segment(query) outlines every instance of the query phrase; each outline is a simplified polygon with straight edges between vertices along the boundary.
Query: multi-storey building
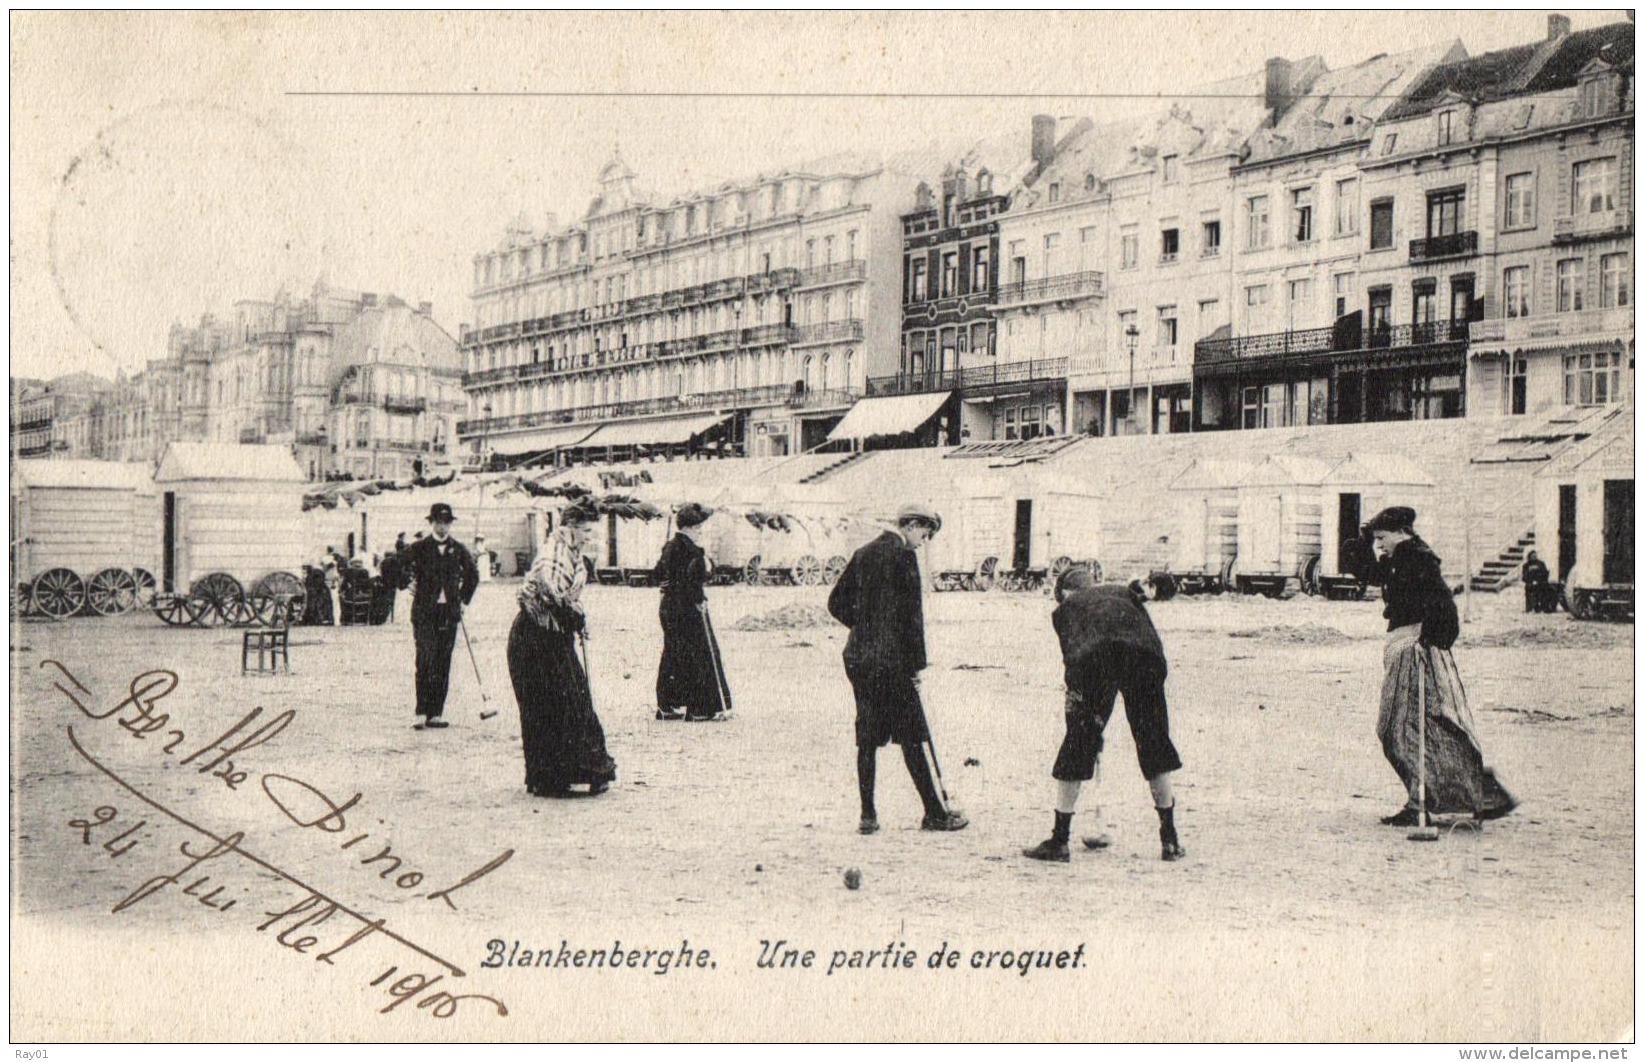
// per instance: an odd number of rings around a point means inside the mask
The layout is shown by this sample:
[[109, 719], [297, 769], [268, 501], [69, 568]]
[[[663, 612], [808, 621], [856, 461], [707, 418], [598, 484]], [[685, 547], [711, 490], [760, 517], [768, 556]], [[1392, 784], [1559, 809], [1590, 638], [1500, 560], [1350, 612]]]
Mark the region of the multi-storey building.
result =
[[1466, 57], [1458, 42], [1373, 58], [1314, 78], [1304, 99], [1248, 138], [1243, 160], [1232, 168], [1233, 237], [1223, 256], [1233, 272], [1231, 314], [1201, 320], [1194, 335], [1194, 429], [1273, 427], [1324, 423], [1330, 419], [1331, 385], [1343, 367], [1363, 361], [1341, 347], [1359, 347], [1361, 334], [1332, 327], [1361, 305], [1361, 262], [1366, 242], [1360, 161], [1379, 118], [1436, 65]]
[[542, 232], [516, 221], [497, 248], [474, 257], [474, 327], [461, 329], [470, 415], [458, 428], [465, 449], [521, 461], [687, 453], [780, 455], [815, 448], [862, 392], [870, 375], [894, 372], [900, 322], [897, 278], [901, 257], [899, 215], [911, 204], [914, 182], [891, 167], [842, 158], [693, 193], [664, 204], [636, 191], [633, 172], [616, 157], [600, 172], [598, 194], [581, 220], [564, 227], [551, 217]]
[[46, 381], [15, 377], [11, 382], [10, 428], [11, 434], [11, 452], [14, 457], [34, 458], [47, 456], [51, 452], [53, 416], [56, 400]]
[[[1042, 171], [1054, 158], [1059, 144], [1090, 127], [1086, 120], [1059, 136], [1055, 117], [1034, 116], [1027, 145], [1018, 136], [981, 141], [945, 167], [940, 180], [940, 197], [923, 181], [916, 191], [915, 210], [903, 216], [902, 345], [896, 375], [868, 379], [869, 396], [921, 393], [948, 395], [939, 408], [921, 407], [910, 416], [928, 416], [927, 422], [906, 438], [936, 443], [1026, 438], [1063, 431], [1067, 358], [1007, 361], [999, 357], [993, 308], [1000, 294], [999, 220], [1016, 189]], [[1007, 282], [1006, 293], [1018, 298], [1023, 280]]]
[[1483, 313], [1470, 329], [1467, 402], [1469, 415], [1540, 416], [1568, 407], [1616, 404], [1631, 394], [1634, 357], [1634, 147], [1635, 91], [1631, 22], [1565, 35], [1556, 21], [1527, 80], [1521, 93], [1480, 107], [1474, 121], [1482, 147], [1481, 164], [1495, 167], [1495, 196], [1486, 209], [1492, 238], [1480, 247]]

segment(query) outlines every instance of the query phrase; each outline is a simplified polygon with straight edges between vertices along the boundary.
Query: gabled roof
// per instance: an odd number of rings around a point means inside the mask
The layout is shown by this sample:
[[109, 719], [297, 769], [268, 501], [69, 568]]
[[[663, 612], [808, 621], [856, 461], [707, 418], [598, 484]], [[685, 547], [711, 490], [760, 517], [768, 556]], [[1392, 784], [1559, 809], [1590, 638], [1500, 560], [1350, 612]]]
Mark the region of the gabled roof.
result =
[[1403, 455], [1380, 453], [1350, 454], [1329, 471], [1324, 480], [1325, 484], [1349, 484], [1436, 487], [1433, 478]]
[[1273, 455], [1259, 464], [1238, 483], [1239, 487], [1290, 486], [1309, 486], [1322, 484], [1330, 470], [1327, 464], [1313, 459], [1289, 455]]
[[1419, 116], [1435, 109], [1450, 92], [1471, 102], [1486, 102], [1524, 93], [1535, 93], [1573, 86], [1580, 71], [1593, 59], [1601, 54], [1619, 69], [1632, 70], [1634, 27], [1629, 21], [1589, 29], [1559, 38], [1502, 49], [1435, 68], [1384, 114], [1387, 121]]
[[17, 462], [14, 467], [17, 485], [27, 488], [68, 488], [142, 491], [152, 489], [153, 483], [147, 464], [79, 459], [59, 460], [29, 460]]
[[1211, 459], [1201, 458], [1193, 462], [1170, 483], [1170, 489], [1184, 491], [1211, 490], [1235, 487], [1253, 471], [1254, 466], [1251, 462], [1228, 459]]
[[287, 445], [186, 442], [177, 441], [168, 445], [153, 480], [158, 483], [192, 480], [231, 480], [273, 483], [305, 483], [306, 479]]

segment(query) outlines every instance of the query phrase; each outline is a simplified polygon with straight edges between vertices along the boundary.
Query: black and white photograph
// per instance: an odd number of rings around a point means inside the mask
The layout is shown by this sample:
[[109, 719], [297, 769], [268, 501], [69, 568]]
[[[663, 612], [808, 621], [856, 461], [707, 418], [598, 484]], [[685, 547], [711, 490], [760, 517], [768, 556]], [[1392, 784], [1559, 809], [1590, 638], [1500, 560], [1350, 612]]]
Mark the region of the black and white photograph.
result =
[[1048, 1042], [1448, 1046], [1444, 1058], [1622, 1059], [1636, 1037], [1634, 19], [1631, 10], [11, 12], [9, 57], [10, 1037], [22, 1060], [84, 1043]]

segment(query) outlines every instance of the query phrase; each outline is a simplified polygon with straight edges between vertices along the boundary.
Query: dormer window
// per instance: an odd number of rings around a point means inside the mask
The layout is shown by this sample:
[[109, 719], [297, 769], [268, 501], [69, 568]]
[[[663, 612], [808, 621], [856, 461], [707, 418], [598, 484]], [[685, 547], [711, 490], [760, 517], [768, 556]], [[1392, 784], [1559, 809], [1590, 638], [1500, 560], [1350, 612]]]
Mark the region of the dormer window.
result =
[[1454, 110], [1445, 110], [1438, 115], [1438, 144], [1442, 146], [1452, 144], [1454, 136]]
[[1048, 194], [1050, 204], [1057, 204], [1060, 200], [1060, 195], [1061, 187], [1059, 182], [1052, 182], [1049, 186]]
[[1161, 168], [1162, 181], [1167, 184], [1175, 182], [1177, 175], [1177, 155], [1166, 155], [1162, 157]]
[[1394, 152], [1397, 140], [1397, 132], [1387, 134], [1383, 142], [1381, 155], [1385, 156], [1390, 156]]
[[1087, 193], [1095, 191], [1097, 182], [1094, 174], [1087, 174], [1084, 183], [1084, 188]]
[[1592, 77], [1582, 82], [1580, 89], [1580, 112], [1583, 117], [1598, 117], [1603, 113], [1604, 87], [1604, 79], [1599, 77]]

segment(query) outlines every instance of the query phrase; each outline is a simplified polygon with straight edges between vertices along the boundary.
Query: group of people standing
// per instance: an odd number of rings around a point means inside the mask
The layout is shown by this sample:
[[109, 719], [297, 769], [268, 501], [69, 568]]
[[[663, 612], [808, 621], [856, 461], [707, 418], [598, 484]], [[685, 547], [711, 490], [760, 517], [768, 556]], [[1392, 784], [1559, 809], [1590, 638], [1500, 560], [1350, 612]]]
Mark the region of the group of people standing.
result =
[[[1388, 631], [1377, 733], [1387, 758], [1408, 790], [1408, 802], [1383, 823], [1412, 826], [1433, 814], [1462, 813], [1486, 820], [1510, 813], [1516, 802], [1486, 765], [1451, 650], [1460, 630], [1455, 605], [1435, 554], [1414, 531], [1415, 511], [1391, 506], [1363, 529], [1368, 582], [1382, 587]], [[1186, 856], [1176, 827], [1173, 777], [1183, 764], [1170, 736], [1165, 686], [1169, 665], [1141, 583], [1098, 585], [1089, 569], [1077, 565], [1058, 579], [1051, 621], [1063, 654], [1065, 731], [1051, 770], [1056, 789], [1053, 834], [1023, 854], [1040, 861], [1069, 861], [1071, 822], [1084, 784], [1098, 779], [1104, 732], [1120, 695], [1157, 816], [1162, 858], [1172, 862]], [[923, 806], [922, 830], [955, 832], [968, 826], [968, 817], [949, 805], [921, 697], [920, 676], [927, 663], [918, 550], [942, 529], [941, 515], [925, 505], [907, 505], [890, 529], [855, 551], [827, 599], [830, 614], [849, 629], [842, 662], [854, 696], [861, 834], [877, 834], [876, 773], [878, 749], [895, 742]], [[536, 796], [603, 793], [617, 771], [590, 694], [587, 663], [588, 623], [581, 596], [590, 574], [583, 555], [599, 507], [586, 497], [569, 505], [521, 584], [506, 657], [520, 714], [527, 791]], [[728, 720], [732, 697], [705, 598], [711, 568], [699, 538], [712, 510], [693, 503], [680, 508], [656, 568], [663, 645], [656, 683], [657, 720]], [[403, 551], [403, 579], [416, 585], [411, 615], [417, 643], [418, 728], [439, 728], [460, 614], [480, 582], [473, 558], [450, 534], [451, 507], [438, 503], [428, 517], [434, 533]], [[1086, 849], [1106, 849], [1112, 839], [1099, 831], [1083, 837]], [[1426, 754], [1425, 806], [1421, 804], [1420, 760]]]

